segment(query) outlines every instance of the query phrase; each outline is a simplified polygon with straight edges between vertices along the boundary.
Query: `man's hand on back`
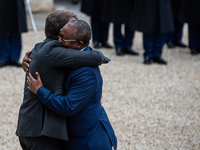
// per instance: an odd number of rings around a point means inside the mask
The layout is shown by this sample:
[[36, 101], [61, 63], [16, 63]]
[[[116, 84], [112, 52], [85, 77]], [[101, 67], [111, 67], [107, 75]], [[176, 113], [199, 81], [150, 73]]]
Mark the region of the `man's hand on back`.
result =
[[32, 51], [28, 51], [28, 53], [27, 51], [23, 59], [22, 63], [22, 67], [25, 73], [27, 73], [29, 68], [29, 63], [31, 62], [31, 58], [30, 60], [29, 55], [30, 55]]

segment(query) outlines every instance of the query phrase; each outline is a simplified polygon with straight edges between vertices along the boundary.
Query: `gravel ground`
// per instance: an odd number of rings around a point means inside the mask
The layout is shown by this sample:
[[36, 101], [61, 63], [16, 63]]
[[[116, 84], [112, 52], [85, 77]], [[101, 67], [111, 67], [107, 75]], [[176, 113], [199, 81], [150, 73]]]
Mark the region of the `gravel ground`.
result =
[[[155, 64], [148, 66], [142, 64], [143, 59], [142, 56], [143, 51], [141, 41], [141, 33], [136, 32], [134, 43], [134, 47], [141, 55], [137, 57], [126, 55], [123, 57], [117, 57], [114, 50], [102, 49], [100, 50], [111, 59], [110, 64], [100, 66], [104, 82], [103, 91], [104, 101], [104, 105], [117, 136], [118, 140], [118, 150], [150, 150], [154, 149], [158, 150], [173, 149], [196, 150], [200, 149], [200, 124], [199, 120], [200, 110], [199, 102], [200, 92], [200, 80], [199, 76], [200, 70], [200, 55], [196, 56], [191, 56], [188, 48], [184, 49], [176, 48], [170, 50], [164, 47], [163, 56], [168, 62], [167, 66]], [[25, 75], [21, 68], [7, 66], [0, 69], [0, 101], [0, 150], [19, 150], [20, 148], [18, 140], [15, 134], [18, 112], [22, 99], [23, 95], [24, 77]], [[43, 40], [45, 34], [41, 31], [37, 34], [30, 32], [23, 34], [23, 48], [22, 55], [33, 47], [34, 43]], [[185, 35], [184, 40], [186, 41], [187, 37]]]
[[[200, 92], [200, 55], [195, 56], [191, 56], [188, 48], [182, 49], [181, 48], [167, 49], [166, 45], [163, 52], [163, 56], [168, 62], [167, 66], [155, 64], [147, 66], [142, 63], [143, 59], [142, 38], [141, 33], [136, 32], [134, 40], [134, 49], [140, 53], [140, 56], [136, 57], [128, 55], [121, 57], [116, 57], [114, 49], [99, 49], [112, 60], [109, 64], [100, 66], [104, 82], [103, 89], [104, 103], [103, 103], [117, 136], [118, 140], [118, 149], [122, 150], [200, 150]], [[19, 108], [22, 102], [23, 94], [24, 79], [25, 75], [21, 68], [7, 66], [0, 69], [0, 134], [0, 150], [20, 150], [19, 142], [15, 134]], [[31, 31], [23, 35], [23, 45], [22, 58], [27, 50], [31, 50], [35, 43], [43, 40], [44, 36], [43, 31], [39, 31], [37, 35]], [[187, 43], [187, 33], [184, 29], [184, 42]], [[112, 36], [110, 36], [110, 43], [112, 43]], [[110, 35], [113, 33], [110, 30]]]

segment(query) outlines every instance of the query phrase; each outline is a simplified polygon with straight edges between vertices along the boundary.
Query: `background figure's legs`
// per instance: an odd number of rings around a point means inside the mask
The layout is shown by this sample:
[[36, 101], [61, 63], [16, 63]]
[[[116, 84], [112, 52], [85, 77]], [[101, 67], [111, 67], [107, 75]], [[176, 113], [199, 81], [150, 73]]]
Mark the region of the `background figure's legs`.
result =
[[165, 43], [165, 35], [160, 33], [156, 33], [154, 37], [155, 39], [154, 43], [155, 41], [154, 45], [153, 58], [158, 58], [159, 57], [160, 59], [162, 52], [162, 50]]
[[189, 35], [189, 47], [191, 51], [191, 54], [195, 55], [199, 53], [198, 48], [198, 44], [200, 41], [198, 41], [198, 26], [197, 25], [193, 25], [189, 24], [188, 37]]
[[11, 48], [9, 42], [10, 44], [9, 39], [9, 38], [8, 34], [0, 34], [0, 44], [1, 42], [0, 47], [0, 61], [4, 61], [4, 62], [8, 63], [10, 59], [10, 53], [11, 49], [10, 51]]
[[19, 33], [13, 33], [15, 34], [10, 34], [10, 41], [11, 51], [10, 62], [17, 62], [19, 61], [22, 47], [22, 43], [21, 34]]

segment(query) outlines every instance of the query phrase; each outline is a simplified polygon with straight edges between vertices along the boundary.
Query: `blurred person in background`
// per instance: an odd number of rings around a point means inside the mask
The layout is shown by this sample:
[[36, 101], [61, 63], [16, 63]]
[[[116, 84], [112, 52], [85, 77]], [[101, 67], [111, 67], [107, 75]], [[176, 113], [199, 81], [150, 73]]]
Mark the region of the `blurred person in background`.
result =
[[116, 53], [116, 55], [121, 56], [122, 56], [125, 54], [130, 54], [136, 56], [140, 54], [132, 49], [134, 33], [134, 30], [130, 30], [129, 21], [130, 23], [130, 14], [133, 7], [134, 0], [122, 0], [124, 1], [118, 0], [106, 0], [103, 5], [103, 9], [101, 17], [102, 21], [107, 22], [107, 23], [112, 22], [114, 26], [113, 25], [114, 29], [114, 41]]
[[103, 3], [104, 4], [106, 0], [82, 0], [81, 7], [81, 11], [89, 16], [90, 16], [91, 27], [92, 29], [92, 33], [93, 47], [96, 48], [104, 47], [107, 48], [112, 48], [112, 47], [108, 42], [109, 23], [109, 22], [106, 23], [101, 20], [102, 11], [103, 7]]
[[2, 67], [8, 65], [12, 65], [14, 66], [21, 67], [21, 63], [19, 61], [22, 48], [22, 42], [21, 33], [26, 32], [27, 32], [27, 26], [26, 13], [24, 4], [24, 0], [1, 0], [0, 3], [0, 67]]
[[196, 54], [200, 53], [200, 16], [199, 18], [200, 12], [200, 1], [198, 0], [182, 0], [181, 2], [180, 9], [179, 18], [180, 16], [180, 21], [184, 23], [184, 22], [188, 23], [188, 27], [189, 27], [188, 31], [188, 35], [189, 45], [190, 51], [192, 55], [198, 55]]
[[173, 16], [174, 20], [175, 30], [172, 32], [168, 34], [167, 35], [166, 41], [168, 48], [173, 48], [178, 46], [179, 47], [185, 48], [188, 46], [184, 44], [181, 40], [182, 40], [183, 32], [184, 23], [181, 23], [178, 17], [180, 5], [181, 4], [181, 0], [171, 0], [172, 8], [173, 12]]
[[144, 60], [144, 64], [158, 63], [159, 64], [166, 65], [168, 61], [166, 61], [161, 57], [164, 44], [165, 44], [166, 38], [166, 34], [174, 31], [174, 24], [172, 11], [171, 2], [170, 0], [150, 0], [152, 1], [146, 0], [133, 0], [135, 1], [133, 10], [132, 11], [131, 16], [131, 20], [130, 25], [133, 30], [137, 30], [143, 32], [143, 36], [144, 56], [143, 54]]

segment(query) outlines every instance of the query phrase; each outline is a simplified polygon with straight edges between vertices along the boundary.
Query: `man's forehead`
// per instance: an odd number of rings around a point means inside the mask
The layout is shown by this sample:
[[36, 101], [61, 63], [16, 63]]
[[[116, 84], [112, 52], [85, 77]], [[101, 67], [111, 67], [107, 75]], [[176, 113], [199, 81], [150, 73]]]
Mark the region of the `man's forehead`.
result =
[[64, 33], [66, 30], [67, 32], [71, 31], [75, 31], [77, 29], [75, 27], [68, 24], [66, 24], [63, 28]]
[[71, 27], [67, 24], [65, 24], [61, 30], [64, 31], [68, 29], [69, 28]]
[[72, 26], [66, 24], [60, 31], [61, 36], [65, 36], [63, 37], [69, 36], [69, 33], [72, 37], [72, 34], [73, 36], [76, 31], [76, 28]]

